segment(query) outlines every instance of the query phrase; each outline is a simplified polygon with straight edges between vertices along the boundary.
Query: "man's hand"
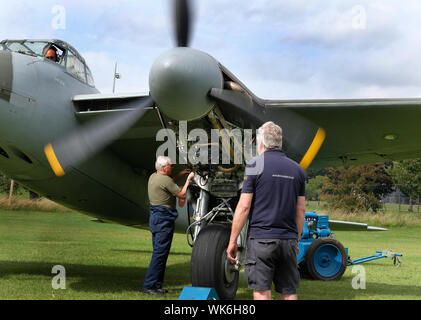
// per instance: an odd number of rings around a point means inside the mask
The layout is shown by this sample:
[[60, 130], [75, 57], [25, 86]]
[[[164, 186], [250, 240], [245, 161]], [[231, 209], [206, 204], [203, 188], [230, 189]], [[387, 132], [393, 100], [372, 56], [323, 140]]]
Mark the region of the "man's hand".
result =
[[236, 263], [236, 259], [238, 248], [237, 242], [230, 242], [228, 247], [227, 250], [227, 256], [231, 263], [235, 264]]
[[190, 172], [190, 173], [187, 179], [190, 181], [193, 180], [193, 179], [195, 175], [195, 173], [194, 172]]
[[194, 177], [194, 172], [190, 172], [190, 173], [187, 179], [186, 180], [185, 184], [180, 192], [178, 194], [174, 195], [179, 198], [185, 198], [186, 196], [186, 192], [189, 185], [191, 181]]

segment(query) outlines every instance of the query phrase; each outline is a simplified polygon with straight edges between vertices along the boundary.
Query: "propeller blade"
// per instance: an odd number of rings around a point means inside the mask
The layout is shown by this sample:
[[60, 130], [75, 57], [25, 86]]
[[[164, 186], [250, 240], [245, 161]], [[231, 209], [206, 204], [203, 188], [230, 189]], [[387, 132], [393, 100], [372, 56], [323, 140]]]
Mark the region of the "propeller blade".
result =
[[176, 37], [176, 42], [178, 47], [189, 47], [190, 34], [191, 14], [191, 8], [189, 0], [175, 0], [174, 17]]
[[151, 97], [148, 97], [134, 108], [129, 110], [116, 110], [117, 114], [110, 114], [96, 121], [91, 122], [83, 127], [72, 132], [68, 135], [56, 142], [50, 143], [45, 146], [44, 151], [52, 169], [57, 176], [63, 176], [68, 167], [77, 165], [85, 161], [103, 149], [112, 142], [123, 134], [142, 117], [148, 107], [153, 107], [154, 103]]
[[227, 120], [236, 125], [242, 128], [258, 129], [264, 122], [269, 121], [267, 117], [265, 108], [255, 104], [250, 96], [242, 92], [217, 88], [213, 88], [209, 93], [210, 98], [217, 102], [219, 107]]
[[209, 93], [210, 98], [217, 102], [218, 106], [226, 120], [244, 129], [256, 129], [264, 123], [268, 121], [273, 121], [280, 125], [284, 131], [283, 136], [283, 150], [287, 152], [291, 158], [300, 163], [300, 165], [306, 170], [317, 154], [326, 137], [326, 132], [315, 123], [296, 112], [287, 108], [265, 106], [255, 103], [251, 97], [246, 93], [232, 90], [213, 88]]

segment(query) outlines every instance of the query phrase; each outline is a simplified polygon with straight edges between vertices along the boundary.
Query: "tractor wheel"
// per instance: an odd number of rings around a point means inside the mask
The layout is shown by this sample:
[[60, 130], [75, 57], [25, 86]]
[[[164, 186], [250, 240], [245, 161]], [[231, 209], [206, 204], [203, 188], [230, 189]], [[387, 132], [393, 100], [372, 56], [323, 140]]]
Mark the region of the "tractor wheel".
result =
[[313, 279], [327, 281], [340, 279], [345, 271], [347, 266], [347, 254], [343, 245], [337, 240], [330, 238], [321, 238], [316, 240], [311, 244], [306, 253], [305, 260], [306, 269], [308, 273]]
[[193, 286], [214, 288], [217, 292], [220, 299], [226, 299], [231, 300], [235, 298], [239, 280], [239, 272], [233, 269], [233, 266], [228, 259], [226, 254], [226, 250], [228, 246], [230, 235], [230, 229], [224, 226], [214, 224], [207, 227], [201, 231], [194, 242], [191, 260], [191, 281]]

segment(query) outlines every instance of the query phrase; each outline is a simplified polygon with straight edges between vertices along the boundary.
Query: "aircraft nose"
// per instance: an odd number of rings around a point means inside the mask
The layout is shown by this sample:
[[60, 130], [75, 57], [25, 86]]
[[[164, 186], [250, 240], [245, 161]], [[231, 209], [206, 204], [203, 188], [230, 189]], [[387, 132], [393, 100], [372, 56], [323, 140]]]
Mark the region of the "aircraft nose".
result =
[[179, 47], [167, 51], [157, 58], [150, 70], [149, 81], [151, 95], [164, 114], [175, 120], [193, 120], [201, 118], [211, 111], [216, 103], [208, 98], [209, 91], [213, 88], [223, 88], [223, 76], [217, 61], [206, 53], [189, 48]]
[[8, 102], [10, 101], [10, 96], [12, 91], [13, 75], [13, 71], [12, 56], [11, 52], [7, 51], [0, 51], [0, 99], [5, 100]]

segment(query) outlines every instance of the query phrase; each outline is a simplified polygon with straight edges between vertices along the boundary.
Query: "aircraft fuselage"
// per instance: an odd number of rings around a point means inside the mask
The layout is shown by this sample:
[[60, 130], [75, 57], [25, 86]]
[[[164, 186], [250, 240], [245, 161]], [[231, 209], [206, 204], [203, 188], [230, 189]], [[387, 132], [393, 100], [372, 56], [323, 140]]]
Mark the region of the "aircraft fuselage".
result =
[[[147, 179], [151, 169], [153, 171], [154, 154], [148, 155], [151, 159], [151, 167], [135, 173], [131, 167], [108, 150], [103, 151], [81, 165], [73, 168], [60, 178], [53, 174], [43, 152], [44, 146], [53, 139], [63, 136], [80, 125], [76, 118], [72, 98], [76, 95], [99, 93], [97, 89], [89, 86], [70, 75], [63, 67], [46, 59], [12, 52], [0, 51], [0, 63], [2, 67], [0, 78], [0, 147], [3, 151], [0, 157], [0, 171], [29, 188], [54, 201], [76, 210], [101, 219], [131, 226], [147, 226], [148, 216]], [[181, 228], [185, 230], [187, 218], [183, 220]]]

